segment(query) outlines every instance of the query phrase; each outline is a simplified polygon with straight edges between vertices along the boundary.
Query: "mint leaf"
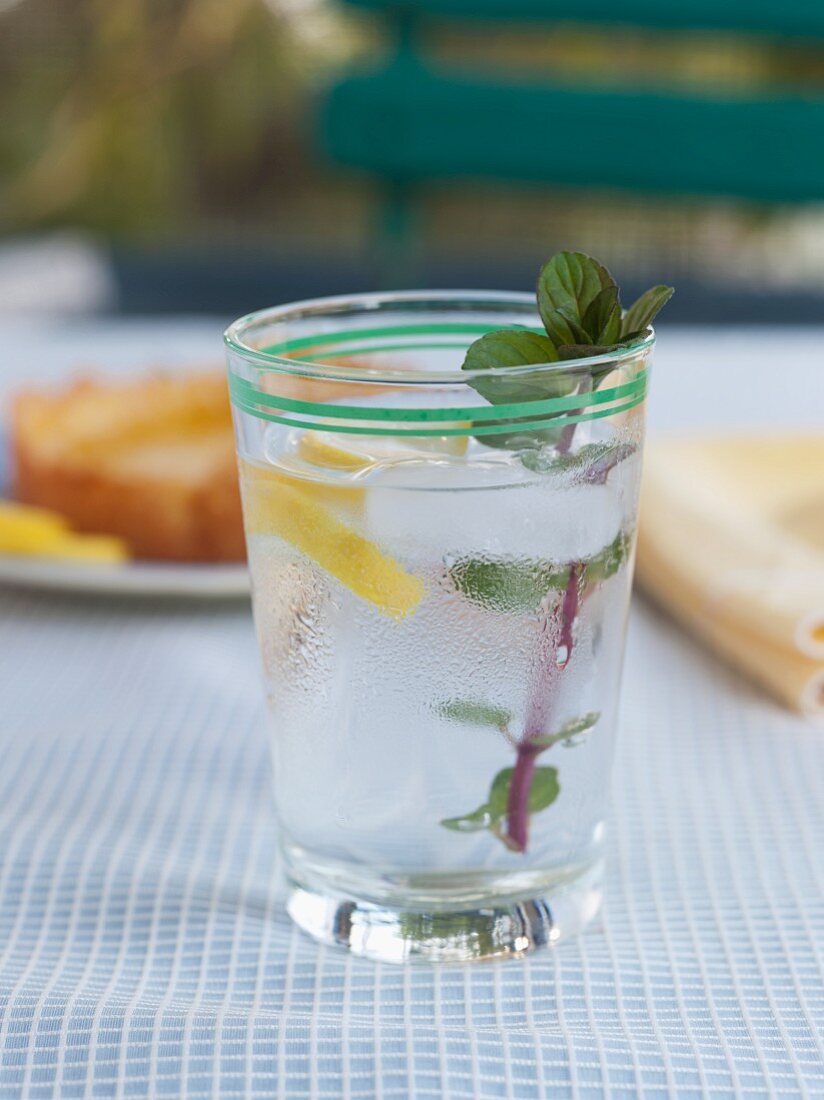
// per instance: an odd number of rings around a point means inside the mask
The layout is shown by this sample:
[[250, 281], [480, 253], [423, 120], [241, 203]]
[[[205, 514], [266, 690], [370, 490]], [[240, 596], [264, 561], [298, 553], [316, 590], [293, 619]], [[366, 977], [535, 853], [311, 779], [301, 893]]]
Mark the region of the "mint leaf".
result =
[[458, 561], [450, 569], [451, 579], [460, 593], [479, 606], [496, 611], [521, 613], [537, 611], [545, 597], [551, 592], [563, 590], [567, 582], [569, 571], [567, 566], [536, 562], [524, 559], [497, 560], [466, 558]]
[[[560, 791], [557, 769], [551, 766], [535, 767], [528, 800], [528, 812], [533, 813], [540, 812], [556, 800]], [[496, 775], [493, 781], [487, 806], [492, 816], [500, 820], [506, 813], [513, 768], [505, 768]]]
[[[592, 258], [582, 253], [565, 251], [554, 255], [542, 269], [538, 277], [537, 296], [539, 312], [548, 334], [557, 345], [573, 342], [596, 342], [584, 325], [584, 317], [591, 304], [604, 289], [617, 287], [614, 280], [605, 267]], [[570, 319], [584, 329], [584, 339], [577, 337], [571, 342], [568, 337]]]
[[628, 533], [621, 531], [613, 541], [597, 554], [587, 561], [585, 571], [585, 585], [590, 586], [607, 580], [617, 573], [628, 557], [631, 549], [631, 537]]
[[556, 311], [553, 317], [553, 339], [557, 342], [563, 334], [568, 334], [568, 338], [571, 342], [586, 343], [590, 342], [589, 332], [584, 328], [583, 323], [578, 317], [576, 311], [571, 307], [562, 307]]
[[493, 780], [487, 805], [496, 820], [500, 820], [506, 813], [508, 803], [509, 789], [514, 768], [508, 767], [497, 773]]
[[[558, 361], [558, 354], [554, 344], [547, 336], [524, 329], [502, 329], [484, 334], [467, 348], [462, 369], [476, 371], [534, 364], [541, 365]], [[518, 386], [518, 393], [523, 393], [524, 375], [509, 382], [505, 379], [500, 380], [504, 386]], [[498, 379], [476, 379], [469, 382], [476, 390], [486, 396], [477, 383], [497, 384]], [[542, 388], [537, 396], [547, 396]], [[543, 385], [543, 379], [538, 375], [538, 384]], [[506, 395], [505, 401], [511, 400], [511, 392]], [[495, 403], [494, 396], [486, 398]]]
[[648, 329], [644, 328], [635, 331], [622, 333], [620, 340], [614, 345], [615, 349], [632, 347], [632, 346], [648, 336]]
[[538, 748], [546, 749], [561, 741], [567, 741], [574, 737], [590, 730], [598, 721], [600, 717], [600, 712], [592, 712], [566, 723], [554, 733], [544, 735], [531, 739], [530, 743]]
[[438, 707], [438, 711], [441, 716], [450, 720], [465, 724], [487, 726], [500, 730], [506, 729], [511, 721], [511, 715], [506, 709], [482, 702], [464, 699], [456, 699], [443, 704]]
[[[559, 358], [554, 344], [547, 336], [520, 329], [504, 329], [485, 334], [467, 349], [462, 369], [477, 372], [511, 366], [543, 365], [557, 362]], [[478, 375], [468, 380], [471, 387], [492, 405], [528, 402], [568, 395], [575, 389], [576, 380], [565, 372], [543, 370], [532, 374], [520, 371], [511, 378], [501, 374], [486, 378]], [[513, 424], [513, 431], [476, 435], [477, 440], [486, 446], [498, 449], [518, 450], [556, 441], [563, 428], [551, 428], [539, 430], [526, 430], [518, 428], [517, 421], [502, 419], [498, 425]]]
[[[498, 559], [462, 558], [449, 568], [450, 577], [455, 587], [465, 598], [484, 609], [507, 613], [536, 613], [548, 595], [562, 592], [568, 582], [570, 565], [524, 559]], [[618, 572], [628, 557], [631, 545], [631, 535], [622, 531], [600, 551], [584, 562], [584, 586], [590, 587], [607, 580]], [[619, 452], [604, 459], [603, 473], [594, 466], [593, 480], [600, 483], [597, 478], [606, 474], [625, 452]]]
[[[515, 366], [542, 365], [558, 362], [559, 357], [554, 344], [546, 336], [525, 330], [513, 329], [490, 332], [478, 339], [467, 349], [462, 369], [477, 372]], [[477, 376], [468, 380], [470, 386], [492, 405], [522, 402], [563, 396], [574, 389], [576, 381], [564, 372], [546, 371], [531, 373], [519, 372], [510, 378], [503, 374], [489, 377]]]
[[638, 298], [636, 302], [627, 310], [623, 318], [622, 329], [622, 334], [632, 334], [645, 331], [660, 310], [670, 299], [674, 292], [673, 288], [663, 285], [659, 285], [648, 290]]
[[600, 712], [590, 712], [583, 716], [569, 721], [558, 731], [557, 736], [562, 739], [567, 739], [589, 730], [597, 723], [600, 717]]
[[471, 832], [482, 831], [497, 823], [498, 818], [493, 818], [489, 805], [485, 804], [469, 814], [440, 820], [441, 826], [457, 832]]
[[595, 344], [610, 345], [621, 337], [622, 313], [620, 304], [618, 287], [614, 285], [605, 288], [599, 292], [587, 308], [582, 318], [582, 327]]
[[537, 813], [549, 807], [557, 798], [560, 792], [557, 769], [550, 766], [536, 767], [528, 801], [528, 809], [530, 813]]

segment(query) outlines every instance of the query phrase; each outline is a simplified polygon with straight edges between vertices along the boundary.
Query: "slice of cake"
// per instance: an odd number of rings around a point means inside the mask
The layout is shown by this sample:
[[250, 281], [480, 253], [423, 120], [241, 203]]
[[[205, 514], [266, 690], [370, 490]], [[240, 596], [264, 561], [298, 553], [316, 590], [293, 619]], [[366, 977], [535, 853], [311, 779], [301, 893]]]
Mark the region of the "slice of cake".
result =
[[230, 409], [224, 375], [216, 371], [191, 374], [157, 374], [121, 384], [83, 378], [61, 393], [30, 389], [19, 393], [12, 406], [11, 433], [15, 495], [19, 501], [55, 510], [68, 518], [76, 530], [122, 537], [137, 558], [201, 562], [244, 560], [245, 552]]

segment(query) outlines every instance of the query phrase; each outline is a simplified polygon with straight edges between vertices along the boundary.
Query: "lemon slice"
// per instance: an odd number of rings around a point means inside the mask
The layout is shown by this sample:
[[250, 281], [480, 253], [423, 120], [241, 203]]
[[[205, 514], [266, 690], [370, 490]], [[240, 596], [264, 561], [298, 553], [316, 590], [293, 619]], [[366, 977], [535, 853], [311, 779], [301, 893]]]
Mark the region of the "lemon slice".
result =
[[369, 455], [337, 446], [324, 439], [319, 432], [311, 431], [306, 431], [298, 438], [297, 453], [300, 458], [308, 464], [325, 468], [352, 471], [365, 468], [372, 463]]
[[309, 464], [326, 468], [353, 471], [365, 469], [376, 461], [440, 455], [460, 457], [466, 454], [469, 441], [469, 436], [456, 436], [410, 437], [405, 445], [400, 436], [359, 436], [354, 446], [345, 448], [328, 441], [325, 434], [311, 430], [303, 433], [298, 440], [297, 453], [300, 458]]
[[69, 533], [35, 551], [36, 556], [66, 559], [79, 562], [112, 563], [122, 562], [130, 558], [126, 543], [122, 540], [113, 536], [82, 535]]
[[59, 514], [48, 510], [7, 501], [0, 501], [0, 552], [9, 554], [117, 562], [128, 558], [126, 543], [114, 537], [81, 535], [70, 532], [67, 520]]
[[423, 582], [381, 551], [378, 547], [342, 521], [317, 497], [317, 486], [281, 475], [266, 473], [244, 464], [244, 502], [247, 531], [250, 535], [261, 534], [276, 535], [306, 555], [355, 594], [395, 620], [400, 620], [416, 609], [424, 595]]
[[[307, 495], [349, 518], [356, 518], [362, 514], [366, 490], [358, 484], [353, 484], [347, 478], [373, 464], [370, 456], [342, 448], [329, 443], [318, 432], [308, 431], [299, 436], [295, 455], [309, 470], [298, 467], [298, 475], [303, 472], [328, 473], [330, 477], [325, 480], [310, 480], [301, 478], [298, 482]], [[257, 467], [250, 467], [254, 477], [272, 476]]]
[[469, 442], [469, 435], [461, 435], [457, 436], [416, 437], [414, 442], [417, 449], [438, 454], [461, 457], [466, 454]]
[[0, 501], [0, 552], [16, 554], [35, 552], [44, 545], [58, 538], [68, 531], [68, 524], [65, 518], [56, 513], [43, 509], [31, 507], [8, 501]]

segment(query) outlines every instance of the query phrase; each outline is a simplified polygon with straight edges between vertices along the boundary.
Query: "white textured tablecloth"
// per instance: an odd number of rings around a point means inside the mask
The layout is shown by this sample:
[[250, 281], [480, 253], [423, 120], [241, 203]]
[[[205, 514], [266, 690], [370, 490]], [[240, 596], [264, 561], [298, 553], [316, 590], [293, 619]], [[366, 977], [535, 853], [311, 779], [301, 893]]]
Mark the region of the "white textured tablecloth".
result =
[[[316, 946], [292, 928], [280, 904], [257, 656], [247, 607], [84, 599], [6, 591], [0, 603], [0, 1097], [143, 1096], [321, 1098], [467, 1098], [824, 1096], [824, 734], [781, 711], [644, 606], [636, 607], [630, 631], [606, 903], [603, 916], [583, 938], [523, 962], [481, 967], [407, 970], [368, 963]], [[824, 334], [731, 333], [718, 343], [709, 333], [668, 334], [657, 365], [651, 422], [660, 429], [731, 423], [767, 427], [794, 421], [821, 428]], [[218, 326], [199, 323], [56, 329], [31, 340], [23, 327], [3, 328], [2, 386], [29, 376], [50, 377], [80, 360], [142, 365], [148, 358], [205, 358]]]

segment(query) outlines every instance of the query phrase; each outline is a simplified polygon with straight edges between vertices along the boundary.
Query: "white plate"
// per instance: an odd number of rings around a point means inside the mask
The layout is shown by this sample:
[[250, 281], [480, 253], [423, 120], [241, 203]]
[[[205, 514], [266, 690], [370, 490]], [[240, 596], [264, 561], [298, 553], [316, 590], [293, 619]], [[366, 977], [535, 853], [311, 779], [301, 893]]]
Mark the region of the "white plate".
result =
[[197, 598], [240, 598], [249, 595], [249, 578], [246, 564], [193, 564], [130, 562], [120, 565], [85, 563], [76, 564], [60, 560], [0, 555], [0, 584], [22, 587], [115, 595], [131, 595]]

